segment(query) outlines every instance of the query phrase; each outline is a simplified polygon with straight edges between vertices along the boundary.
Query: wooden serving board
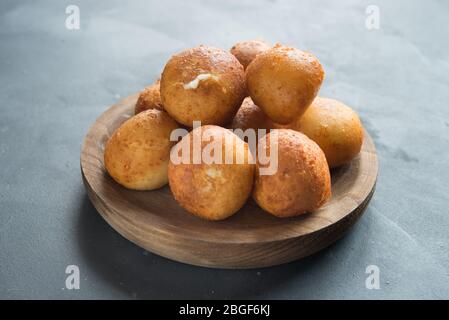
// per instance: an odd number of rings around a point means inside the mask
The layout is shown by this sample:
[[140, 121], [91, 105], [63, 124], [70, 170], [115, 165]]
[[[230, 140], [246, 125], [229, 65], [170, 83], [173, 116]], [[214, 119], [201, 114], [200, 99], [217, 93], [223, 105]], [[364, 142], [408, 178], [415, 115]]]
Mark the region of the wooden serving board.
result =
[[324, 248], [343, 236], [363, 213], [374, 192], [378, 169], [378, 162], [374, 144], [367, 132], [361, 154], [349, 164], [332, 171], [332, 198], [325, 206], [313, 213], [294, 218], [276, 218], [260, 209], [252, 199], [235, 215], [223, 221], [213, 222], [202, 220], [190, 214], [180, 207], [174, 199], [168, 186], [155, 191], [134, 191], [126, 189], [115, 182], [106, 172], [103, 163], [103, 153], [105, 144], [116, 128], [133, 114], [137, 95], [133, 95], [111, 107], [98, 118], [87, 134], [81, 151], [81, 170], [88, 195], [96, 209], [110, 225], [124, 237], [147, 250], [168, 258], [182, 262], [201, 266], [225, 268], [242, 268], [265, 267], [289, 262], [312, 254]]

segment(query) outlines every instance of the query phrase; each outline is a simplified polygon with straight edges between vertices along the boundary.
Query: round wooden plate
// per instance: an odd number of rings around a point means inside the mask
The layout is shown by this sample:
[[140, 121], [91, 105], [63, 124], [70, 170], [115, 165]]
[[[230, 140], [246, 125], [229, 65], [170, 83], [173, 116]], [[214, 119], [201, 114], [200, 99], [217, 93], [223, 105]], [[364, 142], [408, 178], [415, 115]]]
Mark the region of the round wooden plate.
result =
[[374, 192], [378, 169], [378, 163], [375, 148], [371, 137], [365, 132], [366, 138], [360, 155], [349, 164], [332, 171], [332, 198], [327, 204], [316, 212], [293, 218], [282, 219], [274, 217], [260, 209], [251, 198], [239, 212], [224, 221], [214, 222], [202, 220], [190, 214], [180, 207], [174, 199], [168, 186], [155, 191], [133, 191], [124, 188], [111, 179], [105, 170], [103, 162], [103, 153], [105, 144], [116, 128], [133, 114], [137, 95], [133, 95], [113, 106], [101, 115], [90, 129], [85, 139], [81, 154], [81, 169], [86, 189], [90, 199], [98, 211], [109, 224], [124, 237], [147, 250], [171, 259], [200, 266], [227, 268], [246, 268], [271, 266], [284, 263], [307, 256], [324, 248], [340, 238], [354, 224], [364, 211]]

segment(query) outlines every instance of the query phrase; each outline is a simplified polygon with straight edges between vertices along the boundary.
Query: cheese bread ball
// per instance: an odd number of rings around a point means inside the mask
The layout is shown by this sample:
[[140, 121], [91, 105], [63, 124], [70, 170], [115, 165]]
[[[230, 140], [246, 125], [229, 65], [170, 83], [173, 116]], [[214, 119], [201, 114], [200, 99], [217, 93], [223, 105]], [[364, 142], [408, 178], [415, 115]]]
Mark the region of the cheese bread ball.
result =
[[161, 96], [164, 109], [177, 121], [187, 126], [193, 127], [193, 121], [201, 121], [202, 125], [212, 124], [221, 125], [228, 123], [234, 116], [241, 104], [246, 94], [245, 79], [243, 67], [231, 53], [220, 49], [206, 46], [200, 46], [182, 52], [171, 57], [164, 68], [161, 79]]
[[[256, 165], [256, 175], [253, 193], [253, 197], [260, 207], [277, 217], [291, 217], [314, 211], [324, 204], [331, 196], [331, 182], [329, 168], [324, 154], [317, 144], [301, 133], [290, 129], [277, 129], [261, 138], [259, 142], [268, 153], [273, 152], [272, 144], [278, 146], [278, 163], [277, 170], [272, 175], [261, 175], [259, 170], [262, 166], [259, 160]], [[276, 138], [273, 134], [277, 134], [277, 143], [270, 140]]]
[[330, 167], [336, 167], [348, 163], [359, 154], [363, 143], [364, 135], [364, 130], [361, 122], [357, 114], [351, 108], [336, 100], [317, 97], [312, 104], [303, 115], [303, 116], [297, 119], [295, 129], [302, 132], [319, 145], [324, 152], [328, 163]]
[[258, 129], [266, 129], [266, 132], [273, 127], [273, 123], [259, 107], [255, 105], [250, 97], [246, 97], [237, 113], [234, 117], [230, 125], [230, 129], [241, 129], [244, 131], [248, 129], [253, 129], [255, 132], [255, 136], [260, 138], [263, 134], [259, 136]]
[[[174, 197], [182, 207], [196, 216], [209, 220], [222, 220], [232, 215], [244, 205], [252, 190], [255, 165], [247, 144], [230, 131], [218, 126], [208, 125], [196, 128], [187, 135], [173, 148], [168, 169], [169, 184]], [[182, 155], [183, 150], [190, 150], [191, 150], [187, 163], [174, 160], [177, 155]], [[216, 156], [215, 161], [204, 157], [195, 163], [193, 158], [194, 152]], [[200, 142], [197, 148], [193, 148], [195, 139]], [[232, 160], [226, 164], [225, 160], [226, 155]], [[216, 145], [215, 149], [209, 149], [212, 144]], [[221, 154], [216, 150], [221, 150]]]
[[104, 155], [104, 163], [107, 171], [114, 180], [125, 187], [130, 189], [141, 190], [150, 190], [162, 187], [168, 182], [167, 172], [170, 150], [174, 143], [170, 141], [170, 133], [179, 126], [166, 112], [155, 109], [151, 109], [142, 112], [123, 123], [113, 134], [106, 144]]
[[251, 40], [249, 41], [243, 41], [236, 44], [232, 47], [230, 51], [239, 61], [243, 66], [245, 70], [252, 60], [259, 54], [273, 47], [266, 42], [261, 40]]
[[140, 94], [135, 106], [135, 115], [145, 110], [154, 109], [163, 110], [163, 108], [160, 93], [160, 83], [159, 81], [145, 88]]
[[316, 57], [309, 53], [304, 52], [294, 48], [277, 45], [276, 46], [258, 55], [251, 63], [246, 70], [246, 80], [249, 93], [255, 104], [259, 106], [273, 121], [279, 124], [288, 124], [304, 113], [307, 108], [316, 96], [324, 78], [324, 71], [320, 63]]

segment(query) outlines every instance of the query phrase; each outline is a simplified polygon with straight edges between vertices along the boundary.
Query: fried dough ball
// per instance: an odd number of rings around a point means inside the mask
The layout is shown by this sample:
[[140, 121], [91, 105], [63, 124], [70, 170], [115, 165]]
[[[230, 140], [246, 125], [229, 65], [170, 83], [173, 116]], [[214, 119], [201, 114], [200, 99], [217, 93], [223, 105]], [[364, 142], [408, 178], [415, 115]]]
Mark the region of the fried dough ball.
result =
[[155, 109], [151, 109], [142, 112], [123, 123], [113, 134], [106, 144], [104, 155], [104, 163], [107, 171], [112, 178], [117, 182], [127, 188], [137, 190], [150, 190], [162, 187], [168, 182], [167, 172], [170, 150], [174, 143], [170, 141], [170, 133], [179, 126], [166, 112]]
[[357, 156], [361, 149], [364, 137], [364, 130], [361, 122], [357, 114], [351, 108], [336, 100], [317, 97], [304, 114], [296, 122], [295, 129], [302, 132], [318, 144], [325, 154], [328, 163], [331, 168], [339, 166], [347, 163]]
[[241, 129], [244, 131], [248, 129], [252, 129], [255, 130], [255, 138], [259, 137], [258, 129], [266, 129], [267, 133], [273, 126], [273, 123], [259, 107], [255, 105], [251, 98], [247, 97], [243, 102], [237, 113], [234, 117], [230, 125], [230, 129]]
[[212, 124], [221, 125], [228, 123], [236, 113], [246, 94], [245, 79], [243, 67], [231, 53], [220, 49], [206, 46], [200, 46], [182, 52], [171, 57], [163, 71], [161, 81], [161, 97], [164, 108], [176, 121], [192, 128], [194, 121], [201, 121], [202, 125]]
[[331, 182], [329, 168], [324, 154], [317, 144], [301, 133], [290, 129], [277, 129], [262, 137], [259, 142], [268, 155], [276, 150], [271, 147], [277, 145], [278, 163], [277, 170], [273, 171], [271, 175], [261, 175], [260, 169], [267, 166], [261, 164], [259, 157], [256, 166], [256, 175], [253, 193], [253, 197], [261, 208], [278, 217], [290, 217], [314, 211], [324, 204], [331, 197]]
[[239, 61], [243, 66], [245, 70], [252, 60], [259, 54], [273, 47], [266, 42], [261, 40], [251, 40], [249, 41], [243, 41], [236, 44], [232, 47], [230, 51]]
[[276, 46], [258, 55], [251, 63], [246, 70], [246, 80], [249, 93], [255, 104], [259, 106], [273, 121], [279, 124], [286, 124], [290, 123], [305, 112], [306, 108], [310, 105], [316, 96], [324, 78], [324, 71], [320, 63], [316, 57], [309, 53], [304, 52], [294, 48], [277, 45]]
[[160, 84], [159, 79], [157, 82], [145, 88], [140, 94], [135, 106], [135, 115], [145, 110], [154, 109], [163, 110], [163, 108], [160, 93]]
[[[242, 207], [251, 193], [253, 182], [255, 165], [247, 144], [230, 131], [221, 127], [209, 125], [195, 128], [178, 143], [172, 150], [168, 171], [169, 185], [174, 196], [181, 206], [194, 215], [209, 220], [222, 220], [232, 215]], [[190, 161], [181, 163], [174, 160], [178, 156], [185, 156], [185, 151], [190, 149], [190, 155], [186, 158]], [[204, 156], [194, 163], [194, 152]], [[198, 147], [194, 149], [195, 139], [199, 142]], [[209, 157], [205, 155], [216, 157], [214, 161]], [[226, 155], [231, 161], [225, 162]]]

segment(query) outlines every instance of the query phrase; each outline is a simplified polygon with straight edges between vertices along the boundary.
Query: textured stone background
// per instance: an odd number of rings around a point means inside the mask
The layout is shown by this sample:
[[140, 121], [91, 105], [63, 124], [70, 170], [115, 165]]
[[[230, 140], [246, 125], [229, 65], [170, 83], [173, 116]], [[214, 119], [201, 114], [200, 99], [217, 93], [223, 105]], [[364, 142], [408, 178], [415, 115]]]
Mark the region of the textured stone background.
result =
[[[347, 1], [338, 4], [334, 1], [133, 1], [125, 4], [121, 1], [2, 1], [0, 8], [0, 298], [362, 298], [449, 298], [449, 195], [449, 89], [449, 31], [447, 27], [448, 3], [444, 1]], [[315, 52], [328, 74], [320, 94], [342, 100], [359, 112], [366, 127], [375, 140], [380, 160], [380, 174], [376, 193], [365, 215], [346, 237], [326, 250], [304, 260], [273, 268], [238, 271], [205, 269], [173, 262], [144, 251], [121, 237], [102, 220], [88, 200], [80, 177], [79, 154], [84, 134], [97, 117], [112, 103], [139, 90], [157, 78], [166, 60], [176, 51], [203, 43], [228, 48], [237, 41], [254, 38], [284, 43]], [[81, 29], [73, 32], [65, 28], [65, 9], [68, 4], [78, 4], [81, 12]], [[64, 290], [65, 266], [77, 264], [81, 272], [81, 290]], [[368, 264], [378, 264], [381, 274], [381, 290], [367, 290], [365, 269]], [[380, 30], [367, 30], [365, 9], [369, 3], [380, 7]]]

